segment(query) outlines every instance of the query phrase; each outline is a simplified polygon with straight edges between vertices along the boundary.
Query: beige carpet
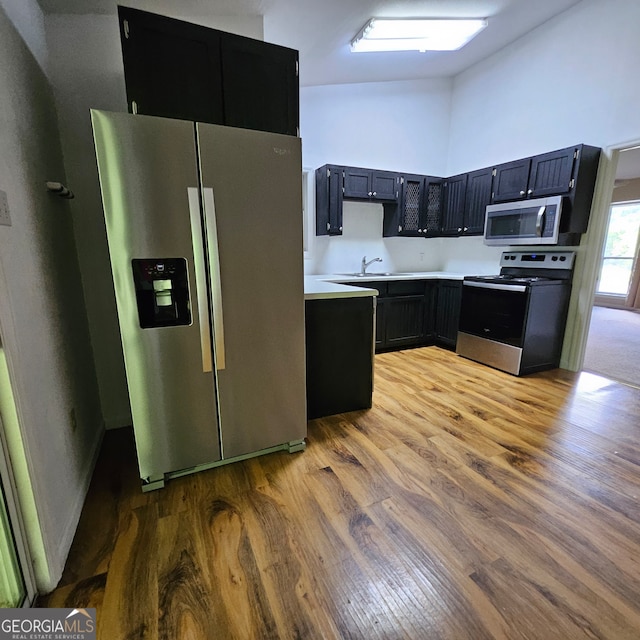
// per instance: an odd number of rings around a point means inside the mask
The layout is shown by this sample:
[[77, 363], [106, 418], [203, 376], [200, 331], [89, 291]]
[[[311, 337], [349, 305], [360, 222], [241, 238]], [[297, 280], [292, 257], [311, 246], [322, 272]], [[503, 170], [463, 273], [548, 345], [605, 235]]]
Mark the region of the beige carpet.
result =
[[605, 308], [596, 306], [593, 310], [592, 320], [590, 326], [583, 369], [639, 387], [640, 387], [640, 313], [632, 311]]

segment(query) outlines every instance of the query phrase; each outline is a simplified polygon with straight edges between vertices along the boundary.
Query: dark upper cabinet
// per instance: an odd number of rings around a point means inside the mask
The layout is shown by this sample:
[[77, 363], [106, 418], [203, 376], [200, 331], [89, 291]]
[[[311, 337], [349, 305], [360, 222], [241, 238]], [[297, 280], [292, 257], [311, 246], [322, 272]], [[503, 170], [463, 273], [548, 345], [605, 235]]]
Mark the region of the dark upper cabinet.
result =
[[316, 235], [342, 235], [343, 183], [344, 168], [336, 165], [325, 165], [316, 170], [315, 184], [316, 188]]
[[397, 173], [368, 169], [363, 169], [351, 167], [344, 167], [344, 197], [353, 199], [387, 201], [397, 201], [398, 197], [398, 191], [399, 177]]
[[585, 232], [594, 188], [600, 152], [598, 148], [585, 145], [578, 145], [497, 166], [494, 170], [492, 202], [496, 202], [559, 195], [568, 196], [570, 206], [579, 205], [578, 224], [571, 223], [576, 232]]
[[467, 182], [468, 178], [466, 174], [446, 178], [443, 184], [443, 203], [441, 233], [446, 236], [451, 235], [455, 236], [460, 235], [464, 232], [464, 220], [466, 200]]
[[442, 192], [442, 179], [434, 177], [408, 174], [403, 174], [400, 179], [400, 197], [397, 209], [392, 210], [393, 215], [386, 216], [384, 231], [385, 236], [432, 237], [439, 235], [441, 220]]
[[493, 167], [483, 169], [445, 179], [444, 185], [444, 197], [442, 235], [458, 236], [463, 235], [483, 235], [486, 206], [491, 203], [493, 172]]
[[467, 187], [465, 204], [464, 231], [464, 235], [482, 235], [484, 231], [486, 212], [486, 208], [491, 202], [493, 175], [493, 169], [490, 167], [467, 173]]
[[493, 189], [493, 195], [492, 199], [494, 203], [527, 198], [527, 193], [531, 158], [521, 159], [496, 166], [494, 170]]
[[[562, 244], [573, 244], [578, 234], [586, 232], [590, 212], [601, 149], [586, 145], [577, 145], [568, 148], [451, 177], [446, 179], [414, 174], [402, 174], [342, 166], [343, 175], [344, 198], [362, 200], [378, 199], [384, 205], [383, 236], [433, 237], [438, 236], [482, 235], [484, 231], [486, 208], [490, 203], [563, 194], [563, 212], [560, 224], [560, 233], [575, 235], [570, 243], [566, 234]], [[321, 209], [318, 213], [318, 234], [341, 234], [342, 201], [335, 193], [332, 202], [339, 203], [339, 211]], [[327, 197], [320, 203], [329, 203]]]
[[395, 215], [390, 216], [384, 229], [384, 236], [421, 236], [424, 217], [424, 176], [405, 174], [400, 179], [400, 196], [398, 208], [394, 211]]
[[299, 90], [297, 70], [298, 56], [296, 51], [268, 43], [130, 8], [118, 7], [127, 99], [129, 112], [213, 123], [297, 135], [299, 122]]
[[129, 112], [208, 122], [216, 124], [224, 124], [224, 111], [221, 89], [222, 81], [220, 46], [220, 32], [197, 25], [134, 9], [118, 7], [126, 90]]
[[572, 147], [500, 165], [495, 168], [495, 175], [493, 185], [493, 202], [499, 202], [528, 198], [567, 194], [573, 188], [571, 183], [577, 149]]
[[298, 53], [294, 50], [268, 43], [223, 32], [221, 39], [222, 95], [226, 125], [293, 135], [298, 135], [299, 112]]
[[527, 196], [533, 198], [554, 195], [561, 195], [569, 193], [572, 187], [573, 167], [578, 155], [576, 147], [572, 147], [536, 156], [532, 158], [527, 192]]

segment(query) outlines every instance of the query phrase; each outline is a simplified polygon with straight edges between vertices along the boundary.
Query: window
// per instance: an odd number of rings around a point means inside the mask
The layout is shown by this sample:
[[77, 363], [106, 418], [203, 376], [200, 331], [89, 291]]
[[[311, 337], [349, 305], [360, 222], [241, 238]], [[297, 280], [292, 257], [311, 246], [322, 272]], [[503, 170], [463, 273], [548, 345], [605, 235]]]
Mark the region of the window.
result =
[[604, 253], [597, 292], [599, 294], [612, 295], [626, 297], [629, 292], [630, 283], [638, 247], [638, 239], [640, 228], [640, 201], [619, 203], [611, 205]]

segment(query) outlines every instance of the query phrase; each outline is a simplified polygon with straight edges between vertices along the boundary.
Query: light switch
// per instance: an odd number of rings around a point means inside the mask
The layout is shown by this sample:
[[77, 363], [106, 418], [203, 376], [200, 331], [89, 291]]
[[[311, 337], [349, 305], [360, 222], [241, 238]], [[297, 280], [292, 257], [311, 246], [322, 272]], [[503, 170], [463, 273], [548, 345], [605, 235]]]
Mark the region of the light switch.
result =
[[0, 190], [0, 225], [11, 226], [11, 220], [10, 216], [9, 211], [8, 201], [6, 192]]

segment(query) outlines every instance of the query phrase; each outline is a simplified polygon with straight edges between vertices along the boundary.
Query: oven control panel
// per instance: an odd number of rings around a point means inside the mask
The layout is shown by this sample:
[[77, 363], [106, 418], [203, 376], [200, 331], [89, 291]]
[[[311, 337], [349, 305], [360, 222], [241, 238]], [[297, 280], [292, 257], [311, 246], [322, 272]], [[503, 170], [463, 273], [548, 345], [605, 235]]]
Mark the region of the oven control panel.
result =
[[538, 269], [553, 269], [570, 270], [573, 268], [575, 257], [575, 252], [571, 251], [507, 251], [502, 253], [500, 264], [501, 267], [519, 267], [524, 268], [528, 267]]

